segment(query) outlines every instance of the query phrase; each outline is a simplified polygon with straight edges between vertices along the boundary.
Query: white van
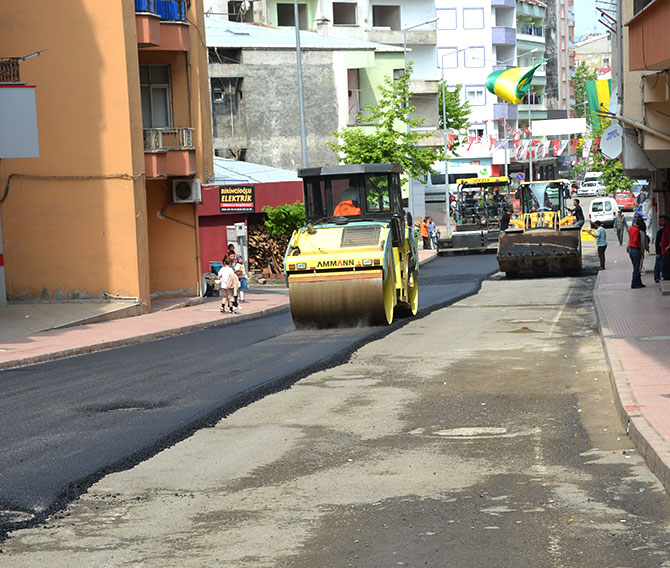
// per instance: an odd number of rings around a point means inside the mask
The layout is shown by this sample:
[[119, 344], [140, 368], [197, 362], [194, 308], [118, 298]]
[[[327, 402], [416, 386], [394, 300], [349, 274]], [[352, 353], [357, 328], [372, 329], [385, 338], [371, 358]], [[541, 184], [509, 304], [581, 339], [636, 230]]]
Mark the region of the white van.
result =
[[615, 219], [618, 213], [619, 209], [615, 199], [610, 197], [597, 197], [590, 202], [588, 218], [592, 228], [594, 227], [595, 221], [599, 221], [606, 227], [613, 227]]
[[601, 183], [602, 172], [592, 171], [590, 171], [585, 173], [583, 181], [585, 182], [594, 181]]

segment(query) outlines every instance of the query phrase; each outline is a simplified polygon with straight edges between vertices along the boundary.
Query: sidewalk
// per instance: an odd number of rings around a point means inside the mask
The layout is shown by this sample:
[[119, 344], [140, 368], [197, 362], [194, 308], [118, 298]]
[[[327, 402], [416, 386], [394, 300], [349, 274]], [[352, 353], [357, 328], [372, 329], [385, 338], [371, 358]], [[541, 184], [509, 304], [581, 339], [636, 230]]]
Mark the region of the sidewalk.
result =
[[599, 321], [601, 335], [609, 367], [617, 409], [630, 437], [646, 460], [650, 468], [670, 493], [670, 296], [661, 294], [661, 286], [653, 281], [654, 256], [649, 254], [645, 260], [646, 273], [641, 277], [647, 288], [631, 289], [632, 266], [624, 246], [620, 246], [611, 235], [606, 252], [606, 271], [599, 271], [594, 292], [594, 299]]
[[[248, 292], [242, 309], [236, 315], [220, 313], [220, 297], [195, 298], [155, 301], [150, 314], [135, 315], [136, 304], [125, 302], [112, 302], [14, 303], [6, 307], [0, 307], [0, 370], [44, 362], [77, 355], [148, 341], [264, 316], [288, 309], [288, 290], [283, 286], [258, 286]], [[422, 264], [436, 257], [435, 251], [419, 249], [419, 259]], [[89, 322], [91, 318], [102, 319], [116, 315], [116, 319], [73, 325], [78, 321]]]

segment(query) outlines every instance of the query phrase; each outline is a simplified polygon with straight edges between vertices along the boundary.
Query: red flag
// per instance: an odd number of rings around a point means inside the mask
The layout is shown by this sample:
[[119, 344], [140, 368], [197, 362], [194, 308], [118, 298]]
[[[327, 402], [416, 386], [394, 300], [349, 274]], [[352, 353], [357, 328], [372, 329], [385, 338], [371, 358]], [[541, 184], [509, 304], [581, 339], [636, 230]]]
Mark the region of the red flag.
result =
[[469, 144], [467, 150], [469, 151], [474, 143], [476, 139], [476, 137], [472, 136], [468, 136], [468, 140]]
[[579, 139], [572, 139], [571, 142], [574, 149], [576, 149], [579, 144]]
[[539, 140], [533, 140], [531, 144], [533, 146], [539, 145], [542, 142]]
[[594, 141], [592, 149], [594, 152], [598, 150], [601, 138], [595, 138]]
[[496, 141], [496, 136], [492, 135], [489, 135], [489, 144], [490, 142], [489, 151], [491, 151], [492, 150], [494, 145]]
[[559, 154], [560, 147], [561, 145], [561, 141], [559, 140], [553, 140], [552, 143], [553, 154], [556, 158]]
[[456, 136], [457, 135], [449, 133], [447, 137], [448, 137], [448, 144], [447, 149], [450, 150], [451, 146], [452, 148], [453, 143], [456, 138]]

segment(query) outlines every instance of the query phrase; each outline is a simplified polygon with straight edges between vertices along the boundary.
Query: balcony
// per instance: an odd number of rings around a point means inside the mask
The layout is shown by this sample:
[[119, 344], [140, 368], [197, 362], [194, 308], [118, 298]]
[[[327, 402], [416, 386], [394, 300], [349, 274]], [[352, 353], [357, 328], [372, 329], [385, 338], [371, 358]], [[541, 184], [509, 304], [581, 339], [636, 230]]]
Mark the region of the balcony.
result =
[[433, 45], [437, 43], [437, 34], [436, 30], [432, 29], [423, 30], [419, 29], [415, 30], [410, 30], [404, 33], [400, 30], [393, 30], [389, 28], [372, 27], [368, 33], [368, 41], [376, 43], [381, 43], [391, 45], [403, 45], [404, 37], [406, 34], [406, 41], [407, 45]]
[[20, 68], [19, 66], [20, 62], [19, 58], [0, 58], [0, 83], [20, 83]]
[[629, 48], [630, 70], [662, 70], [670, 68], [670, 35], [667, 30], [667, 23], [670, 19], [670, 2], [664, 1], [662, 2], [655, 2], [642, 7], [642, 11], [638, 12], [636, 16], [626, 24], [629, 29]]
[[141, 49], [165, 51], [190, 51], [189, 26], [187, 16], [187, 0], [135, 0], [136, 22], [138, 45]]
[[510, 121], [518, 119], [518, 109], [517, 105], [510, 104], [504, 103], [494, 103], [494, 120], [498, 120], [503, 119]]
[[409, 81], [409, 89], [414, 95], [437, 94], [438, 92], [438, 80], [427, 80], [415, 79]]
[[491, 0], [491, 6], [493, 7], [514, 8], [516, 7], [516, 0]]
[[144, 149], [146, 178], [163, 178], [169, 176], [188, 176], [196, 173], [195, 149], [193, 145], [193, 129], [184, 127], [172, 127], [168, 128], [144, 128]]
[[492, 27], [492, 45], [500, 45], [515, 46], [517, 42], [516, 39], [516, 31], [514, 28], [504, 27]]

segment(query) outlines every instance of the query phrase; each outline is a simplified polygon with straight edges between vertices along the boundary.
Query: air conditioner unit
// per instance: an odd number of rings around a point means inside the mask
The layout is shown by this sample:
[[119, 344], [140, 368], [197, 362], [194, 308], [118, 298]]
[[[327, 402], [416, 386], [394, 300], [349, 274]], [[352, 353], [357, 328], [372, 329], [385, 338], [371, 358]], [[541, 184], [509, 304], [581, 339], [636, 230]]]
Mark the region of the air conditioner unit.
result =
[[189, 203], [201, 203], [201, 182], [199, 178], [189, 178], [187, 179], [175, 179], [171, 180], [171, 190], [170, 199], [172, 204]]

